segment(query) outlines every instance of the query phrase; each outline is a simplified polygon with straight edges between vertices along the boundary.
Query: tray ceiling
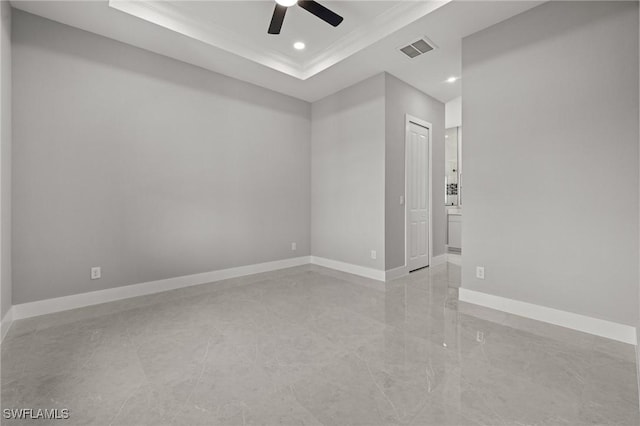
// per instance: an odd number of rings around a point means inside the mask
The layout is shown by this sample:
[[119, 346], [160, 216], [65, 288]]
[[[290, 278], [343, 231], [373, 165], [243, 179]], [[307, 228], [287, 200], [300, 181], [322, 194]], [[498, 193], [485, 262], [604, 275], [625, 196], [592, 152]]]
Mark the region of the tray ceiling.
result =
[[[281, 35], [268, 35], [267, 29], [275, 5], [275, 1], [185, 1], [109, 0], [110, 7], [161, 26], [178, 33], [232, 53], [302, 80], [307, 79], [371, 45], [442, 6], [451, 0], [429, 1], [325, 1], [321, 3], [345, 18], [343, 23], [334, 28], [297, 6], [289, 7]], [[293, 48], [293, 43], [303, 41], [307, 47], [301, 51]]]

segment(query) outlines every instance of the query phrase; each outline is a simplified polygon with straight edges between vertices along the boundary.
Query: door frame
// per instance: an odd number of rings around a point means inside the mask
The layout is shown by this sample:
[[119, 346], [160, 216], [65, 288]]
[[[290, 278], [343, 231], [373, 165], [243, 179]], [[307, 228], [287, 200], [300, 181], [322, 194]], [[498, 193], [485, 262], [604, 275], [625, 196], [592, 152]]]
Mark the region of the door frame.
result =
[[433, 212], [432, 208], [433, 188], [432, 148], [433, 138], [433, 126], [431, 123], [416, 117], [409, 114], [405, 114], [405, 133], [404, 148], [405, 166], [404, 173], [405, 177], [404, 188], [404, 229], [405, 251], [405, 261], [404, 265], [406, 272], [404, 273], [409, 273], [408, 261], [409, 253], [409, 241], [408, 234], [409, 210], [407, 206], [409, 158], [407, 148], [410, 123], [412, 123], [428, 129], [428, 142], [429, 188], [428, 204], [429, 214], [429, 235], [428, 239], [429, 255], [429, 268], [432, 264], [433, 256]]

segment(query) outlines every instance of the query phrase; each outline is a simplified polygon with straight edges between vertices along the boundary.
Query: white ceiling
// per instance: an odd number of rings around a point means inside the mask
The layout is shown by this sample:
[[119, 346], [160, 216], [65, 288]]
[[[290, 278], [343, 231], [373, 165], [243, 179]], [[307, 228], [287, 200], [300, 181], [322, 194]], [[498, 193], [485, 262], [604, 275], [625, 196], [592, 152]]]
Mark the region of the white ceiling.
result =
[[[292, 7], [287, 10], [285, 22], [279, 35], [268, 35], [267, 30], [274, 8], [274, 1], [217, 1], [213, 2], [197, 1], [174, 1], [169, 3], [184, 15], [195, 17], [205, 25], [217, 27], [236, 42], [240, 40], [245, 44], [261, 51], [271, 51], [294, 63], [304, 63], [311, 60], [323, 51], [353, 31], [389, 11], [400, 2], [374, 1], [349, 2], [345, 1], [326, 1], [321, 3], [346, 19], [335, 28], [315, 17], [300, 7]], [[292, 46], [295, 41], [305, 41], [306, 49], [302, 51], [295, 50]], [[112, 8], [123, 1], [111, 1]]]
[[[386, 71], [444, 102], [460, 95], [461, 81], [446, 83], [447, 76], [461, 76], [461, 38], [536, 6], [544, 1], [379, 1], [320, 1], [346, 19], [335, 29], [297, 6], [289, 9], [280, 35], [268, 35], [266, 31], [273, 11], [274, 1], [186, 1], [182, 0], [162, 1], [118, 0], [70, 1], [43, 1], [15, 0], [11, 3], [16, 8], [249, 82], [308, 101], [314, 101], [377, 73]], [[397, 49], [424, 36], [432, 41], [438, 48], [414, 59], [409, 59]], [[292, 48], [293, 41], [304, 41], [307, 47], [303, 52]]]
[[[336, 29], [297, 6], [288, 8], [281, 34], [269, 35], [266, 31], [276, 4], [273, 0], [248, 1], [242, 0], [225, 1], [157, 0], [109, 0], [109, 6], [121, 11], [261, 64], [297, 78], [304, 80], [318, 73], [364, 48], [380, 40], [450, 1], [446, 0], [430, 1], [323, 1], [323, 5], [341, 15], [345, 19]], [[308, 47], [303, 51], [294, 50], [293, 43], [297, 41], [303, 41]]]

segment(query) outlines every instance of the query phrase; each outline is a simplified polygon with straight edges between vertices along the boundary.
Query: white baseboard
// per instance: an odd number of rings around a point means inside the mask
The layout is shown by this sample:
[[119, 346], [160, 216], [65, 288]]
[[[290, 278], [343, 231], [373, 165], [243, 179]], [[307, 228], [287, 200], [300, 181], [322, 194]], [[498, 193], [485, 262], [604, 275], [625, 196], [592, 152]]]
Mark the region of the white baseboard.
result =
[[542, 306], [479, 292], [463, 288], [459, 288], [459, 300], [520, 316], [568, 328], [626, 343], [636, 345], [637, 343], [636, 328], [628, 325], [621, 324]]
[[0, 343], [3, 341], [11, 326], [13, 322], [13, 307], [11, 307], [7, 313], [5, 315], [0, 321]]
[[[461, 265], [461, 256], [457, 254], [446, 253], [441, 255], [436, 256], [431, 259], [431, 266], [436, 266], [447, 262], [458, 265]], [[385, 271], [385, 281], [393, 280], [409, 274], [409, 270], [406, 266], [402, 266], [396, 268]]]
[[460, 254], [452, 253], [447, 253], [447, 261], [455, 265], [461, 266], [461, 256]]
[[431, 263], [430, 265], [431, 267], [446, 263], [448, 262], [447, 254], [440, 254], [442, 255], [438, 255], [431, 258]]
[[[208, 272], [159, 280], [66, 296], [14, 305], [1, 322], [0, 336], [4, 337], [13, 320], [17, 320], [99, 304], [146, 295], [243, 276], [303, 265], [309, 263], [352, 274], [380, 281], [390, 280], [408, 274], [405, 267], [396, 268], [388, 271], [384, 271], [315, 256], [299, 257]], [[447, 262], [447, 255], [440, 255], [432, 258], [432, 266]]]
[[408, 268], [406, 266], [403, 266], [385, 271], [385, 281], [390, 281], [404, 276], [409, 274]]
[[118, 287], [61, 297], [14, 305], [12, 311], [15, 320], [94, 305], [103, 303], [156, 293], [238, 277], [308, 264], [310, 260], [309, 256], [301, 257], [243, 266], [208, 272]]
[[[639, 402], [640, 400], [640, 345], [636, 343], [636, 367], [637, 377], [639, 396]], [[640, 324], [639, 322], [637, 329], [636, 327], [637, 342], [640, 342]]]
[[332, 269], [380, 281], [385, 281], [385, 271], [361, 266], [325, 258], [314, 256], [310, 256], [310, 263]]

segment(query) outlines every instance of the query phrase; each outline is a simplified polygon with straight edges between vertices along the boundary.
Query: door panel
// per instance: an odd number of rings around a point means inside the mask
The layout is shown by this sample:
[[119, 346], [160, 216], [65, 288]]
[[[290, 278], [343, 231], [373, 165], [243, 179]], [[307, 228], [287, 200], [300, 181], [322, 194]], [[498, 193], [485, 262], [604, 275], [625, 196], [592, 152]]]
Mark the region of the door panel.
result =
[[410, 122], [406, 138], [407, 168], [407, 221], [407, 264], [410, 270], [421, 268], [429, 265], [429, 134], [429, 129]]

